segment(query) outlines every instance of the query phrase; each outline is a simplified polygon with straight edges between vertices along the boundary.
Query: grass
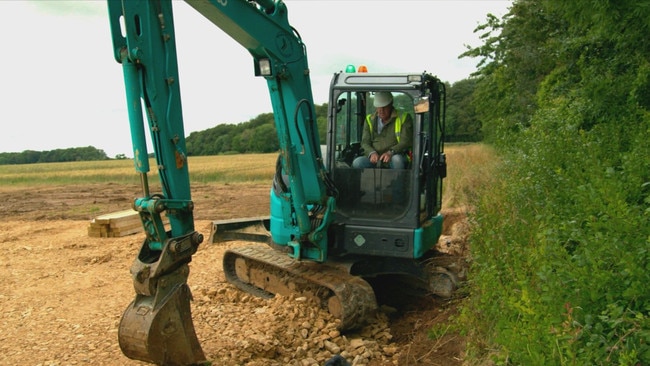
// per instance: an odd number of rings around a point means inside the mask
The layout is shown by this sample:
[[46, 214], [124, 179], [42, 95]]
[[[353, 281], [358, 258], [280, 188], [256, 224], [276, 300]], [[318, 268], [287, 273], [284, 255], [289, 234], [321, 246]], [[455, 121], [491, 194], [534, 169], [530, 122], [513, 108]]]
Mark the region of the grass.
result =
[[445, 147], [445, 153], [447, 157], [447, 176], [443, 183], [443, 200], [442, 207], [447, 208], [465, 206], [474, 204], [478, 198], [476, 193], [481, 191], [479, 188], [486, 185], [493, 177], [496, 160], [496, 153], [492, 148], [484, 144], [476, 143], [478, 144], [447, 144]]
[[277, 152], [267, 154], [247, 154], [231, 155], [209, 156], [191, 157], [189, 161], [190, 173], [190, 179], [192, 182], [205, 183], [218, 182], [223, 183], [228, 182], [241, 183], [239, 182], [270, 183], [275, 172], [276, 161], [278, 156]]

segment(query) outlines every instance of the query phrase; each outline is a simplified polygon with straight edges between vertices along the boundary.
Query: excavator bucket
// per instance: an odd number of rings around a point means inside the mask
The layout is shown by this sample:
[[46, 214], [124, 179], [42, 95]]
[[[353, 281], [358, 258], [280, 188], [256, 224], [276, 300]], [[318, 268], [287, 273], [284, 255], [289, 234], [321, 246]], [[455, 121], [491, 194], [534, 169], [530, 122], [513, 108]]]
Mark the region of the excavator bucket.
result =
[[253, 242], [269, 243], [271, 238], [269, 230], [270, 226], [270, 219], [267, 215], [263, 217], [240, 218], [234, 219], [213, 221], [211, 229], [208, 243], [217, 243], [232, 240], [239, 240]]
[[196, 335], [191, 316], [190, 302], [191, 296], [190, 290], [187, 284], [179, 284], [169, 292], [165, 299], [154, 305], [154, 296], [137, 295], [135, 300], [127, 307], [120, 322], [118, 335], [121, 351], [129, 358], [161, 365], [192, 365], [204, 363], [205, 357]]

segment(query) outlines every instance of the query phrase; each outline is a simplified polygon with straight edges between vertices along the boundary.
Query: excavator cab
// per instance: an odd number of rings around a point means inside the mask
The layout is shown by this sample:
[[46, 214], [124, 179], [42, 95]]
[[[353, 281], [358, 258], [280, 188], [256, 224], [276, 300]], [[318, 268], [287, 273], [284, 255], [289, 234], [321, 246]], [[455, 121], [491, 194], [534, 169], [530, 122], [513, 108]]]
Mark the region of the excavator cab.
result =
[[[334, 126], [334, 163], [331, 168], [336, 186], [339, 190], [339, 202], [336, 210], [345, 217], [364, 219], [387, 219], [396, 220], [404, 216], [409, 207], [410, 199], [412, 195], [410, 182], [411, 178], [410, 170], [412, 166], [412, 149], [408, 152], [401, 153], [408, 157], [406, 168], [392, 169], [383, 162], [379, 167], [366, 169], [356, 168], [353, 162], [359, 157], [368, 155], [370, 151], [364, 151], [361, 146], [362, 132], [366, 123], [366, 117], [373, 112], [373, 108], [367, 108], [366, 100], [372, 102], [373, 92], [348, 92], [341, 93], [338, 97], [337, 104], [342, 107], [335, 110]], [[413, 111], [412, 101], [409, 96], [397, 91], [394, 96], [394, 105], [399, 116], [409, 115], [412, 121]]]
[[[441, 182], [445, 175], [445, 157], [443, 152], [444, 84], [429, 74], [395, 74], [339, 73], [334, 76], [330, 91], [330, 109], [328, 134], [327, 166], [339, 194], [331, 237], [330, 254], [340, 256], [355, 254], [419, 259], [435, 245], [440, 234], [442, 219], [439, 213], [441, 202]], [[369, 154], [361, 148], [362, 133], [367, 116], [375, 111], [372, 102], [377, 91], [389, 91], [393, 96], [393, 104], [399, 115], [409, 115], [412, 122], [412, 147], [407, 151], [408, 165], [403, 169], [393, 169], [385, 167], [356, 168], [353, 162], [355, 158]]]

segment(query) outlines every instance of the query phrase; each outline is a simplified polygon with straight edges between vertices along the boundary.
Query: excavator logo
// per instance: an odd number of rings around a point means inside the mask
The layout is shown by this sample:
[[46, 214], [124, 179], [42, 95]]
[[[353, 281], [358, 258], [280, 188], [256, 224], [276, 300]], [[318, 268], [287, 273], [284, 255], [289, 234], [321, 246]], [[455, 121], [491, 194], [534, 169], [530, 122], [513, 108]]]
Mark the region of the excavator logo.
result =
[[280, 33], [277, 34], [275, 43], [280, 54], [281, 54], [286, 57], [290, 56], [293, 52], [292, 43], [288, 38], [286, 34], [280, 32]]
[[354, 237], [354, 243], [359, 247], [363, 246], [366, 242], [366, 239], [360, 234], [359, 234]]

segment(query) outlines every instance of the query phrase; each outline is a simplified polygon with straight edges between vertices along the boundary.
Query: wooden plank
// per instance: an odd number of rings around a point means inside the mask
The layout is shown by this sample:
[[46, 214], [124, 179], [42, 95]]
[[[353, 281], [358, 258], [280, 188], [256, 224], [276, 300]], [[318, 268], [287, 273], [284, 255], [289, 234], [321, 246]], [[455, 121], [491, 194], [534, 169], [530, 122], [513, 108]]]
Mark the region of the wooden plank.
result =
[[137, 225], [141, 225], [141, 221], [139, 215], [136, 215], [133, 219], [127, 220], [121, 220], [117, 221], [111, 220], [108, 225], [109, 227], [114, 228], [130, 226]]
[[[144, 231], [142, 225], [139, 214], [137, 211], [130, 209], [101, 215], [93, 219], [88, 226], [88, 235], [92, 237], [120, 237], [139, 233]], [[167, 217], [163, 217], [163, 224], [167, 226], [169, 225], [169, 221]]]
[[110, 232], [111, 237], [119, 237], [140, 233], [144, 233], [144, 230], [140, 227], [136, 227], [138, 228], [125, 229], [115, 230]]
[[118, 219], [126, 216], [130, 216], [138, 213], [136, 211], [132, 209], [127, 209], [129, 210], [124, 210], [106, 214], [101, 215], [97, 217], [95, 218], [97, 219], [102, 220], [109, 219], [107, 220], [114, 219]]

